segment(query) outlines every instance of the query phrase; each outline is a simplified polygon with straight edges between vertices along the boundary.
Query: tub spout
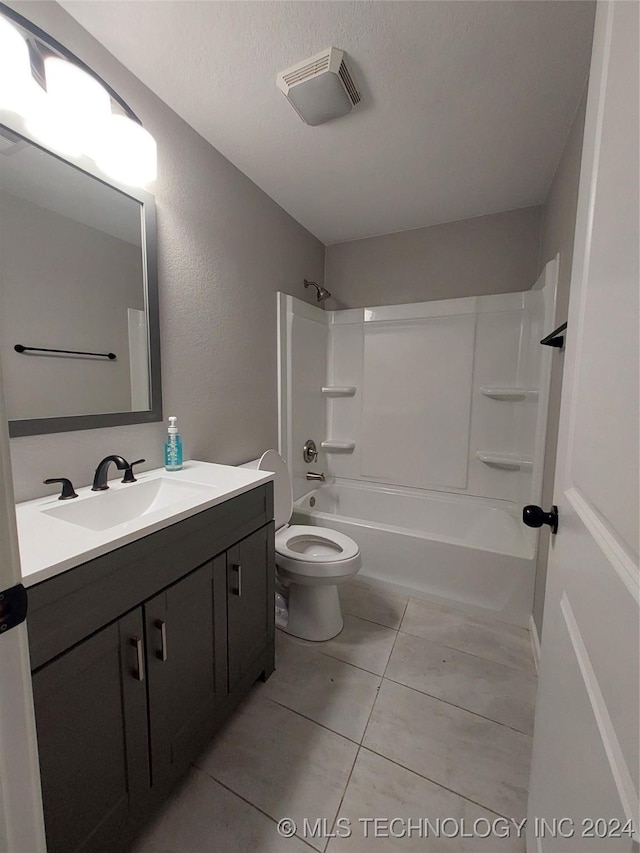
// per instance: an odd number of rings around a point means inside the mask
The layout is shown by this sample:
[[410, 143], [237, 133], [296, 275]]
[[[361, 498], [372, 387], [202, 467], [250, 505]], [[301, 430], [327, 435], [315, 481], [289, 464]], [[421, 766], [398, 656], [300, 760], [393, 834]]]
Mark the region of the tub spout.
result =
[[310, 481], [316, 481], [325, 482], [326, 478], [324, 473], [320, 472], [321, 473], [311, 472], [306, 472], [306, 479]]

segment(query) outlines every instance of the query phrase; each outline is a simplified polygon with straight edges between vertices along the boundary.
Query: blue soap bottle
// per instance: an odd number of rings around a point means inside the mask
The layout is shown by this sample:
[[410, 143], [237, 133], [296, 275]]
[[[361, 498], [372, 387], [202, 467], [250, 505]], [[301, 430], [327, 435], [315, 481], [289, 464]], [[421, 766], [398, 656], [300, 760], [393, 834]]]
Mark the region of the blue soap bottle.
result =
[[182, 469], [183, 465], [182, 439], [177, 426], [177, 417], [169, 417], [169, 425], [167, 438], [165, 444], [165, 467], [167, 471], [177, 471]]

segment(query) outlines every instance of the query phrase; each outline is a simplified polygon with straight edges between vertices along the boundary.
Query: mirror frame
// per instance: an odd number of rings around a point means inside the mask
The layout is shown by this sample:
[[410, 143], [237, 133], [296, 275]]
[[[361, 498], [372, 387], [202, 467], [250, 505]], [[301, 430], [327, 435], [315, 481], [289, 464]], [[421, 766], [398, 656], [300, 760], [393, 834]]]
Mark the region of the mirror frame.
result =
[[[0, 125], [35, 147], [108, 186], [138, 201], [141, 205], [142, 250], [145, 299], [148, 327], [150, 409], [142, 411], [113, 412], [25, 419], [10, 419], [8, 424], [10, 437], [26, 436], [136, 424], [159, 422], [163, 420], [157, 258], [156, 206], [153, 194], [140, 187], [132, 187], [107, 178], [102, 174], [88, 157], [70, 158], [48, 149], [30, 135], [23, 117], [0, 109]], [[19, 26], [48, 49], [76, 64], [95, 77], [129, 116], [139, 121], [133, 112], [114, 90], [61, 44], [3, 3], [0, 3], [0, 13]]]

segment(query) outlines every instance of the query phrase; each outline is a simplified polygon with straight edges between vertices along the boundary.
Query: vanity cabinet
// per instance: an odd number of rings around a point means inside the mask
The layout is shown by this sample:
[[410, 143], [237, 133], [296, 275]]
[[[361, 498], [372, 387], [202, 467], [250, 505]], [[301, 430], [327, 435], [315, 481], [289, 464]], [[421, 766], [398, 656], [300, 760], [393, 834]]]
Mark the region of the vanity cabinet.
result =
[[146, 669], [148, 681], [150, 741], [152, 780], [154, 787], [167, 788], [184, 772], [193, 757], [211, 737], [215, 730], [216, 688], [215, 676], [216, 650], [224, 664], [224, 648], [214, 649], [214, 566], [221, 572], [220, 560], [224, 561], [224, 556], [206, 564], [151, 599], [143, 606], [146, 643]]
[[265, 609], [263, 602], [268, 594], [267, 587], [268, 578], [262, 569], [266, 560], [270, 565], [274, 560], [274, 553], [270, 551], [272, 542], [262, 529], [237, 544], [226, 553], [227, 591], [228, 684], [228, 691], [232, 692], [237, 685], [251, 668], [252, 663], [259, 651], [268, 641], [269, 636], [273, 636], [275, 612], [274, 608]]
[[274, 669], [274, 592], [275, 576], [272, 483], [268, 483], [30, 588], [28, 626], [33, 672], [33, 684], [48, 853], [112, 853], [125, 849], [144, 822], [163, 799], [258, 677], [267, 678]]
[[[142, 611], [138, 608], [81, 643], [34, 674], [33, 687], [48, 853], [66, 853], [83, 849], [102, 850], [115, 849], [126, 840], [126, 829], [135, 810], [143, 803], [150, 788], [150, 775], [147, 732], [147, 696], [145, 683], [140, 679], [135, 638], [141, 641], [144, 629]], [[93, 837], [90, 848], [84, 845]]]

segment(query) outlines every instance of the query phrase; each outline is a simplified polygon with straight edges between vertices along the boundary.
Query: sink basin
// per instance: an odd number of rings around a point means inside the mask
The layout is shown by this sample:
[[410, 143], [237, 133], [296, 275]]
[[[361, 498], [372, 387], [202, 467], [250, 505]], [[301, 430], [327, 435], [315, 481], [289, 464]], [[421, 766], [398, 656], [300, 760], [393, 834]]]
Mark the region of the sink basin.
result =
[[232, 499], [272, 480], [274, 475], [253, 469], [188, 460], [179, 472], [166, 472], [165, 467], [139, 473], [137, 482], [123, 485], [116, 476], [106, 491], [94, 492], [87, 486], [78, 489], [78, 498], [60, 502], [54, 494], [17, 504], [16, 511], [23, 583], [31, 586], [180, 521]]
[[77, 500], [69, 501], [43, 511], [44, 514], [70, 523], [88, 530], [101, 531], [133, 521], [158, 510], [182, 503], [212, 496], [223, 491], [213, 486], [160, 477], [152, 480], [127, 485], [121, 488], [111, 488], [105, 492], [90, 493]]

